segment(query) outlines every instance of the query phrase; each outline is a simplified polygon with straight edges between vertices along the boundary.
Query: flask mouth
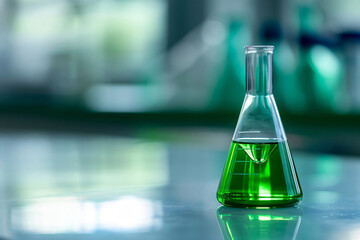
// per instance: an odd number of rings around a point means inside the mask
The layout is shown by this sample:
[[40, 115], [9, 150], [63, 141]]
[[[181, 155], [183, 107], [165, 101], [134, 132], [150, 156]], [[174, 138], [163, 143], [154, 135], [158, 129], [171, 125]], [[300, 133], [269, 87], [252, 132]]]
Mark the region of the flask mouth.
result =
[[269, 45], [248, 45], [250, 46], [245, 46], [245, 51], [246, 53], [261, 52], [273, 53], [274, 47], [275, 46]]

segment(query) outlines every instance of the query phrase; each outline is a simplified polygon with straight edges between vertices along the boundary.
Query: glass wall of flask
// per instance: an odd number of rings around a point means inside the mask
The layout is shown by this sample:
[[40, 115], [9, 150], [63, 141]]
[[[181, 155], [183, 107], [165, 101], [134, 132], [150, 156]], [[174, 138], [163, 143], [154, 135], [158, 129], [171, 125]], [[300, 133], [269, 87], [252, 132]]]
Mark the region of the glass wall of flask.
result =
[[294, 205], [300, 202], [302, 198], [302, 192], [291, 153], [277, 108], [273, 94], [272, 75], [272, 68], [273, 46], [251, 46], [245, 47], [246, 57], [246, 94], [235, 131], [233, 137], [229, 153], [220, 182], [217, 193], [217, 200], [225, 206], [242, 207], [277, 207]]

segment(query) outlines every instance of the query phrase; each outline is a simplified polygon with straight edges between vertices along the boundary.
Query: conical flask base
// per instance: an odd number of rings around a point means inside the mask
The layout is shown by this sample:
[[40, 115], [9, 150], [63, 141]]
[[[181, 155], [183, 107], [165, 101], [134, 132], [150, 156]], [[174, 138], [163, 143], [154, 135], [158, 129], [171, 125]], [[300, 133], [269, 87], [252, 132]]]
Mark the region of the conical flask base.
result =
[[269, 157], [276, 148], [277, 150], [278, 145], [276, 144], [262, 144], [244, 143], [239, 143], [239, 144], [241, 148], [248, 156], [254, 163], [258, 163], [259, 164], [265, 162]]
[[217, 194], [218, 201], [224, 205], [238, 207], [277, 207], [294, 205], [300, 202], [302, 198], [302, 194], [295, 168], [293, 163], [292, 156], [286, 141], [279, 142], [257, 143], [246, 143], [234, 141], [231, 146], [229, 154]]

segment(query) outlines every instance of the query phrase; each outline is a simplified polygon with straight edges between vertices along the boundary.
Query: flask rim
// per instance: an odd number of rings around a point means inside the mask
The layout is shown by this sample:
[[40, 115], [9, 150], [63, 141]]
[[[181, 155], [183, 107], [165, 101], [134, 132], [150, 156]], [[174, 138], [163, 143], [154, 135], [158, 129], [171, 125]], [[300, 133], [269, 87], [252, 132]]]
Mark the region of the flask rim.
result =
[[261, 51], [268, 52], [272, 53], [274, 49], [274, 46], [270, 45], [247, 45], [249, 46], [245, 46], [244, 48], [247, 53], [256, 52]]

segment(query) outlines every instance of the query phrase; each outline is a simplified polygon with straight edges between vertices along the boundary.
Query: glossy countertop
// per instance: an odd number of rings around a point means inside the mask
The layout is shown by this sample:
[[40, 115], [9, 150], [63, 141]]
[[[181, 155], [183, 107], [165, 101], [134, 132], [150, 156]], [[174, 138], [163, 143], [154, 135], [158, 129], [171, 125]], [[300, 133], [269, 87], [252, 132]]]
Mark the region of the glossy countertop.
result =
[[292, 151], [304, 194], [304, 200], [296, 207], [273, 209], [238, 209], [223, 207], [216, 200], [216, 191], [231, 139], [231, 132], [217, 129], [188, 129], [176, 131], [140, 130], [124, 136], [112, 135], [36, 132], [9, 132], [0, 134], [0, 239], [103, 239], [175, 239], [360, 239], [360, 156], [341, 156]]

